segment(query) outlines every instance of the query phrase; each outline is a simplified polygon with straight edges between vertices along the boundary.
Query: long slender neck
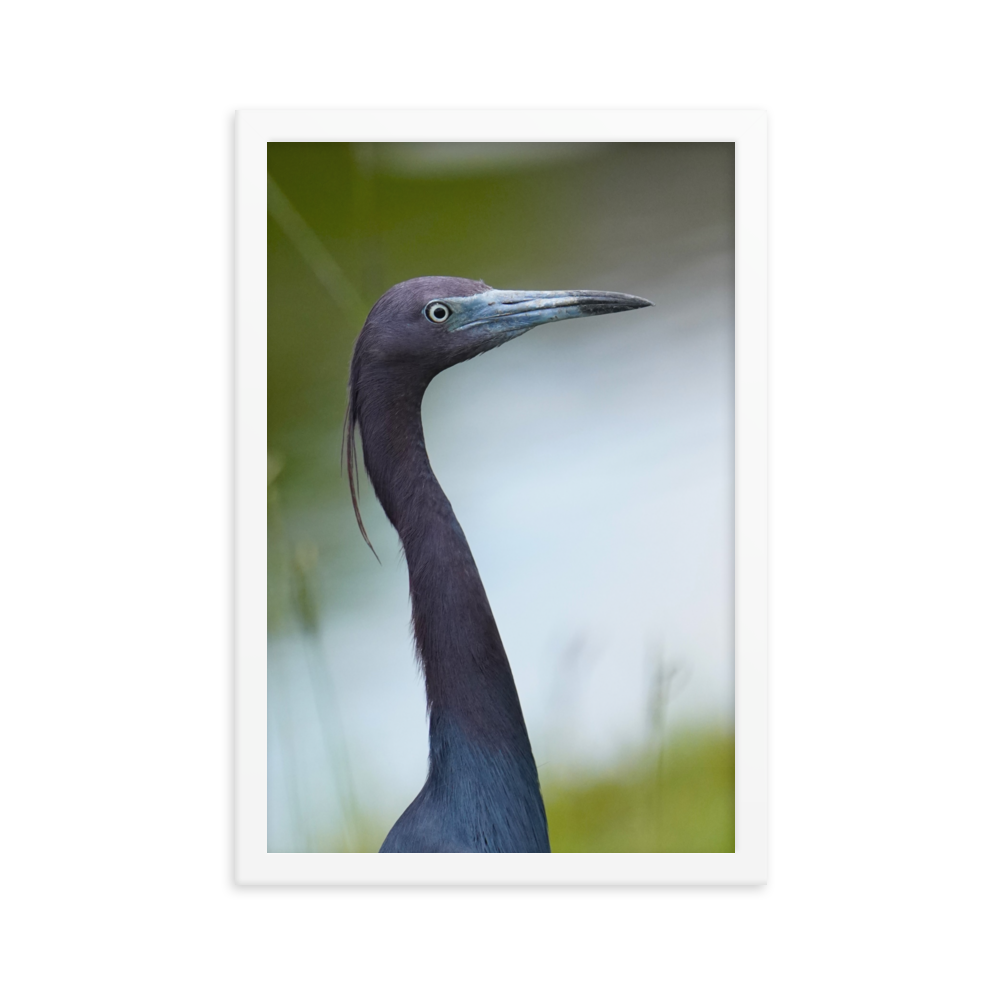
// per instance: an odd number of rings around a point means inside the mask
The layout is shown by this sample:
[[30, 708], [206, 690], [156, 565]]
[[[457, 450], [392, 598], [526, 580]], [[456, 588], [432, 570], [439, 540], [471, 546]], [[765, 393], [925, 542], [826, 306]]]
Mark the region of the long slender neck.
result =
[[419, 383], [385, 378], [367, 383], [361, 396], [360, 418], [365, 464], [379, 500], [401, 539], [408, 565], [415, 641], [424, 670], [432, 736], [440, 719], [457, 723], [468, 738], [480, 744], [526, 751], [530, 756], [530, 746], [514, 681], [485, 590], [466, 539], [449, 502], [431, 468], [425, 446], [420, 410], [428, 379]]

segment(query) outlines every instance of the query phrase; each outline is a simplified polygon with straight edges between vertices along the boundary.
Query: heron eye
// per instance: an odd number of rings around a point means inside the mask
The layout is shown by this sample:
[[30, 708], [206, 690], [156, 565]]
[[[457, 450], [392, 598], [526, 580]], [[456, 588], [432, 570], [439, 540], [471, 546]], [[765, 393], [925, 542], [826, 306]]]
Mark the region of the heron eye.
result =
[[425, 308], [425, 314], [429, 320], [437, 324], [444, 323], [453, 312], [446, 304], [439, 302], [432, 302]]

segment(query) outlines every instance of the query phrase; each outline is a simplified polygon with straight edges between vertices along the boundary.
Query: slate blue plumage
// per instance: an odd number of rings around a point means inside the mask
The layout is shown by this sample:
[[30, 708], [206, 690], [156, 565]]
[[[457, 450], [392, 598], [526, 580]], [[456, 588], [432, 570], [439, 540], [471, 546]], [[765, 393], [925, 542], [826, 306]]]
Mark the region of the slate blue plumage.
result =
[[360, 430], [366, 469], [380, 503], [399, 534], [409, 570], [414, 637], [425, 680], [429, 716], [430, 758], [427, 782], [387, 835], [381, 852], [549, 852], [547, 824], [534, 760], [513, 677], [494, 618], [466, 538], [428, 460], [420, 414], [423, 395], [431, 380], [443, 370], [493, 348], [540, 324], [556, 320], [641, 308], [652, 303], [638, 297], [606, 292], [574, 291], [547, 292], [495, 290], [481, 282], [461, 278], [422, 277], [393, 286], [375, 304], [357, 340], [351, 362], [345, 446], [352, 497], [362, 535], [368, 541], [357, 503], [356, 431]]

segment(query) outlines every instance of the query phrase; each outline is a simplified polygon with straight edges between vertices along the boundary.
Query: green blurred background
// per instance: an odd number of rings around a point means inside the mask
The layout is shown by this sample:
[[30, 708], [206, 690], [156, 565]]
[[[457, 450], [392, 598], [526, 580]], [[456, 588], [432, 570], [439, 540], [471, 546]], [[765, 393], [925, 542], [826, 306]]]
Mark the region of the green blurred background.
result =
[[376, 851], [391, 823], [419, 790], [426, 772], [426, 710], [408, 631], [406, 570], [394, 534], [368, 488], [362, 498], [364, 516], [382, 565], [367, 550], [356, 527], [339, 461], [349, 352], [370, 306], [391, 284], [422, 274], [455, 274], [509, 289], [604, 288], [647, 296], [658, 305], [634, 315], [555, 324], [438, 377], [424, 403], [430, 457], [471, 542], [515, 673], [542, 781], [554, 851], [734, 851], [735, 842], [733, 708], [733, 145], [728, 143], [614, 144], [410, 144], [270, 143], [268, 155], [268, 431], [269, 435], [268, 690], [268, 834], [270, 851]]

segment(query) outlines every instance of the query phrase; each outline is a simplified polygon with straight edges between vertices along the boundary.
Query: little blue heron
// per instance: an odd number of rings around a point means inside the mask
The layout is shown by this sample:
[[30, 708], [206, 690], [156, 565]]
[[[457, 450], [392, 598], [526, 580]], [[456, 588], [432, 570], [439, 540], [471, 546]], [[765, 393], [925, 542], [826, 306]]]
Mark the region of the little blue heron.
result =
[[427, 458], [421, 419], [421, 401], [431, 380], [443, 370], [496, 347], [543, 323], [641, 308], [653, 304], [642, 298], [607, 291], [498, 291], [480, 281], [450, 277], [419, 277], [393, 286], [374, 305], [355, 343], [350, 369], [345, 438], [348, 476], [359, 528], [370, 547], [358, 506], [358, 469], [354, 431], [360, 430], [365, 466], [376, 495], [400, 537], [409, 570], [413, 633], [424, 676], [429, 719], [429, 771], [425, 785], [387, 835], [380, 852], [549, 852], [547, 822], [532, 751], [511, 669], [469, 545]]

